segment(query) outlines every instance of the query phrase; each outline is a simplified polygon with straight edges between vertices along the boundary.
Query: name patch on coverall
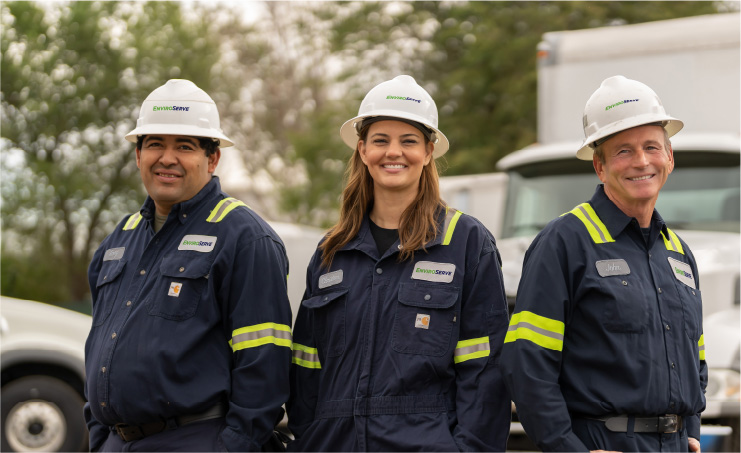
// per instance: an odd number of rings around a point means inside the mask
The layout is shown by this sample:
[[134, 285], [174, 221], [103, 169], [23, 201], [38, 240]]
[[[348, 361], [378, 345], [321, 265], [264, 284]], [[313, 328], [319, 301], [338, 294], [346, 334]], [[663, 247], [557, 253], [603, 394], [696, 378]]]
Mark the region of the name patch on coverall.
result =
[[217, 240], [217, 237], [200, 235], [186, 235], [181, 241], [178, 250], [191, 250], [201, 252], [208, 252], [212, 251]]
[[118, 248], [107, 249], [105, 253], [102, 261], [119, 260], [123, 257], [125, 251], [125, 247], [120, 247]]
[[414, 265], [411, 277], [412, 279], [416, 279], [437, 282], [448, 283], [452, 282], [455, 270], [455, 264], [449, 263], [440, 263], [424, 261], [420, 261]]
[[320, 276], [318, 284], [319, 289], [321, 289], [336, 285], [343, 281], [343, 270], [341, 269], [336, 271], [325, 274]]
[[595, 265], [600, 276], [604, 277], [611, 276], [622, 275], [626, 275], [630, 274], [630, 269], [626, 261], [622, 259], [614, 259], [612, 260], [605, 260], [597, 261]]
[[694, 277], [692, 270], [689, 264], [685, 263], [669, 257], [668, 260], [671, 267], [672, 268], [672, 272], [676, 279], [686, 285], [692, 288], [692, 289], [696, 289]]

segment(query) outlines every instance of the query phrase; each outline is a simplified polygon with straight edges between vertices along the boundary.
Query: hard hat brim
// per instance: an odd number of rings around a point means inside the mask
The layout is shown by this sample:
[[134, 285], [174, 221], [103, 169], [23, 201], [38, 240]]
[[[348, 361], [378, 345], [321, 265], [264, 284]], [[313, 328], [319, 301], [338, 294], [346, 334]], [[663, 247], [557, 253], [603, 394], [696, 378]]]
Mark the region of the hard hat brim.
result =
[[586, 138], [582, 144], [581, 148], [577, 151], [576, 156], [578, 159], [590, 161], [592, 160], [594, 152], [593, 146], [594, 142], [620, 132], [636, 127], [647, 125], [658, 122], [665, 122], [667, 123], [663, 126], [670, 138], [683, 128], [683, 122], [675, 118], [668, 116], [657, 117], [653, 112], [649, 114], [636, 116], [628, 119], [621, 120], [601, 129], [597, 132]]
[[213, 129], [200, 128], [189, 125], [171, 124], [149, 124], [144, 126], [139, 126], [127, 134], [125, 138], [128, 142], [136, 143], [138, 136], [155, 134], [170, 135], [177, 135], [210, 138], [218, 139], [220, 143], [218, 147], [223, 148], [234, 146], [234, 143], [222, 133], [215, 132]]
[[410, 114], [401, 117], [398, 110], [378, 110], [363, 115], [357, 116], [345, 122], [340, 129], [340, 135], [343, 140], [352, 150], [356, 149], [359, 137], [355, 128], [355, 124], [366, 118], [380, 116], [385, 116], [393, 118], [401, 118], [414, 121], [422, 124], [435, 132], [437, 140], [434, 144], [433, 158], [438, 158], [445, 154], [449, 148], [449, 142], [446, 136], [437, 128], [432, 126], [423, 118], [416, 115]]

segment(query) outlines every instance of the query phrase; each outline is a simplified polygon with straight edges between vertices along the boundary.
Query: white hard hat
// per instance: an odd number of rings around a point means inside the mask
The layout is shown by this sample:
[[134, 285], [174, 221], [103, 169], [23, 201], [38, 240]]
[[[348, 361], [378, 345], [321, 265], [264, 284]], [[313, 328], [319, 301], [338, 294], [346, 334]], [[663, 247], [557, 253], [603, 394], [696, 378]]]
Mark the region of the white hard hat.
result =
[[614, 134], [635, 127], [655, 123], [661, 123], [670, 138], [682, 129], [683, 122], [668, 115], [656, 93], [646, 85], [640, 82], [619, 75], [605, 79], [589, 99], [585, 106], [583, 118], [584, 133], [586, 138], [576, 155], [581, 160], [592, 160], [594, 143], [599, 140]]
[[171, 79], [153, 91], [144, 101], [141, 108], [136, 128], [125, 136], [125, 140], [136, 143], [138, 136], [154, 134], [173, 135], [181, 135], [210, 138], [219, 140], [221, 147], [233, 146], [233, 142], [221, 131], [219, 114], [214, 101], [206, 92], [199, 88], [192, 81], [181, 79]]
[[340, 129], [340, 134], [344, 142], [354, 150], [359, 139], [359, 130], [363, 119], [380, 116], [404, 119], [420, 123], [433, 131], [430, 139], [435, 145], [433, 153], [434, 159], [446, 153], [449, 148], [449, 143], [446, 137], [438, 128], [438, 113], [436, 105], [432, 97], [409, 75], [400, 75], [391, 80], [380, 83], [368, 92], [361, 104], [357, 116], [345, 122]]

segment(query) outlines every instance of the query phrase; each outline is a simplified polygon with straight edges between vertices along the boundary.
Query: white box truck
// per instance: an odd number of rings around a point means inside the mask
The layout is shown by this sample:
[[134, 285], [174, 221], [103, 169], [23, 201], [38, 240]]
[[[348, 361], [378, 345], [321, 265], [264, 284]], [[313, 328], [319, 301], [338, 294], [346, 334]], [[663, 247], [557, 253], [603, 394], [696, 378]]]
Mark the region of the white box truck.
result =
[[[480, 219], [494, 233], [503, 259], [504, 284], [511, 307], [514, 303], [524, 254], [535, 235], [550, 221], [590, 198], [599, 181], [590, 162], [576, 160], [575, 153], [583, 140], [582, 117], [585, 102], [605, 78], [619, 74], [645, 83], [657, 92], [669, 114], [684, 121], [685, 128], [672, 139], [676, 166], [659, 198], [657, 208], [669, 225], [689, 244], [697, 260], [703, 297], [706, 339], [706, 354], [709, 367], [708, 406], [703, 419], [703, 436], [709, 442], [723, 434], [722, 444], [703, 444], [703, 450], [739, 451], [739, 350], [741, 331], [725, 328], [723, 338], [707, 334], [729, 317], [739, 316], [740, 230], [739, 201], [740, 97], [740, 18], [738, 12], [584, 30], [546, 33], [538, 47], [538, 142], [504, 157], [496, 164], [501, 173], [440, 178], [442, 195], [448, 203]], [[721, 430], [711, 425], [724, 425]]]

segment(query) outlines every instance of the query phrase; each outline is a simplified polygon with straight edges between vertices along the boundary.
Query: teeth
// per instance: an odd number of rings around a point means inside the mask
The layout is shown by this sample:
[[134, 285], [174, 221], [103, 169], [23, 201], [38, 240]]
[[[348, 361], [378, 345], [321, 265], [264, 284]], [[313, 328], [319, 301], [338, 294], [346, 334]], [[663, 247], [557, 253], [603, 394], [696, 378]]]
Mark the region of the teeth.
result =
[[158, 176], [169, 178], [176, 178], [176, 175], [164, 174], [160, 174], [162, 173], [158, 174]]
[[396, 165], [392, 165], [386, 164], [388, 165], [383, 165], [384, 168], [395, 169], [400, 169], [405, 167], [405, 166], [400, 164]]
[[629, 178], [630, 180], [637, 181], [649, 179], [653, 176], [650, 175], [646, 175], [648, 176], [644, 176], [635, 178]]

